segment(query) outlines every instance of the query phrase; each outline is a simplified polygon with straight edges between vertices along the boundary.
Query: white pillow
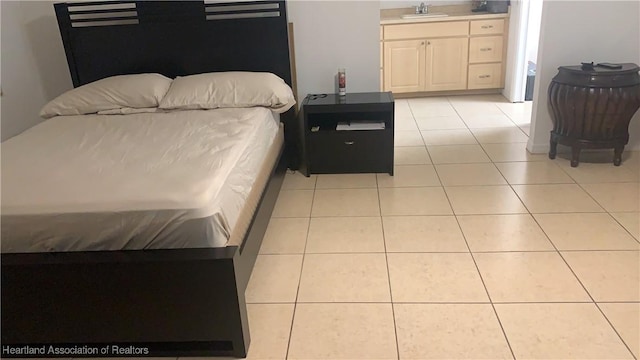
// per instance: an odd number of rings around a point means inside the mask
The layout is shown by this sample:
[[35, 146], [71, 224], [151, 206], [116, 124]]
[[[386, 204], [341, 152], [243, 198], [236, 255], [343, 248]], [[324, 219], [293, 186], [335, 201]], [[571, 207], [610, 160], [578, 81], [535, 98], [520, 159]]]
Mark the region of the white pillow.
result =
[[158, 106], [162, 109], [204, 109], [250, 107], [260, 106], [267, 107], [278, 113], [283, 113], [295, 104], [294, 96], [290, 87], [279, 77], [271, 73], [261, 72], [217, 72], [178, 77], [173, 81], [169, 90]]
[[134, 74], [115, 76], [99, 80], [68, 91], [51, 101], [42, 108], [40, 116], [47, 118], [59, 115], [76, 115], [96, 113], [102, 111], [124, 108], [148, 108], [157, 107], [159, 102], [169, 89], [172, 80], [160, 74]]

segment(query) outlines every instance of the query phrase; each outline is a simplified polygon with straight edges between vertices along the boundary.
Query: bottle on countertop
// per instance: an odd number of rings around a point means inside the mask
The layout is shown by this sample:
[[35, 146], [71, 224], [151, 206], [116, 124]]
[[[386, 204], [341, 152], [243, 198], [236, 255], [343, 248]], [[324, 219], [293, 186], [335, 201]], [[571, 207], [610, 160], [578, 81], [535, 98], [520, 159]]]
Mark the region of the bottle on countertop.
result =
[[346, 73], [344, 68], [340, 68], [338, 72], [338, 91], [340, 96], [345, 96], [346, 94]]

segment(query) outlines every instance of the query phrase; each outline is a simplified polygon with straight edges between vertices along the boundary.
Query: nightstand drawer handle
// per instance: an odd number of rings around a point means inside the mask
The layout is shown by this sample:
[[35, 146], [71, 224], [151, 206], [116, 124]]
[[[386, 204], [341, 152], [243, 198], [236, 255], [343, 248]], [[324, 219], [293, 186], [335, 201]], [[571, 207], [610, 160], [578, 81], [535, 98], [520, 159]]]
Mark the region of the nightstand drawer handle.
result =
[[489, 78], [492, 76], [490, 75], [480, 75], [479, 78]]
[[345, 141], [344, 144], [347, 145], [352, 145], [356, 142], [352, 141]]
[[490, 51], [493, 49], [489, 47], [487, 48], [482, 48], [479, 50], [484, 52], [486, 51]]
[[493, 28], [493, 25], [482, 25], [481, 28], [484, 29], [488, 29]]

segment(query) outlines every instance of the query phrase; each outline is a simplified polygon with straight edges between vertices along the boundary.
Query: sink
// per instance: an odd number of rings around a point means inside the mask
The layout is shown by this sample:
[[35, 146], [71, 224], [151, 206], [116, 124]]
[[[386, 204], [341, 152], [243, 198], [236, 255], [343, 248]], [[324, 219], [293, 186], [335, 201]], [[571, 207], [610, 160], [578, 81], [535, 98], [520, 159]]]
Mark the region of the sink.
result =
[[425, 14], [406, 14], [401, 16], [402, 19], [416, 19], [421, 18], [440, 17], [444, 17], [448, 16], [447, 14], [443, 13], [427, 13]]

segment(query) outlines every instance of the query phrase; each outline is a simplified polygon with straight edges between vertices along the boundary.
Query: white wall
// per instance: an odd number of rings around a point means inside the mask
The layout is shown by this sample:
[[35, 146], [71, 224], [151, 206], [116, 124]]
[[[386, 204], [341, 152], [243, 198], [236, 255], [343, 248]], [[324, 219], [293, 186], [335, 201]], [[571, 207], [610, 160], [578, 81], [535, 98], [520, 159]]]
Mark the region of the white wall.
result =
[[542, 10], [542, 6], [543, 2], [539, 0], [530, 1], [529, 12], [529, 20], [527, 24], [526, 56], [526, 61], [536, 63], [537, 59], [538, 49], [539, 43], [540, 29]]
[[[544, 0], [543, 6], [535, 88], [530, 140], [527, 147], [532, 152], [547, 152], [549, 148], [549, 133], [553, 127], [548, 109], [547, 94], [548, 87], [559, 66], [579, 64], [586, 61], [603, 62], [634, 62], [640, 64], [640, 1], [568, 1]], [[629, 144], [626, 149], [640, 150], [640, 112], [637, 112], [631, 122]]]
[[54, 14], [52, 1], [4, 1], [0, 2], [1, 9], [1, 70], [2, 86], [0, 132], [2, 141], [16, 135], [41, 121], [38, 115], [40, 109], [48, 101], [72, 87], [71, 81], [62, 44]]
[[298, 97], [301, 101], [308, 93], [336, 93], [335, 78], [339, 68], [346, 68], [347, 92], [364, 92], [379, 91], [380, 84], [379, 65], [379, 40], [380, 2], [374, 1], [288, 1], [288, 18], [294, 25], [295, 50], [297, 73]]

